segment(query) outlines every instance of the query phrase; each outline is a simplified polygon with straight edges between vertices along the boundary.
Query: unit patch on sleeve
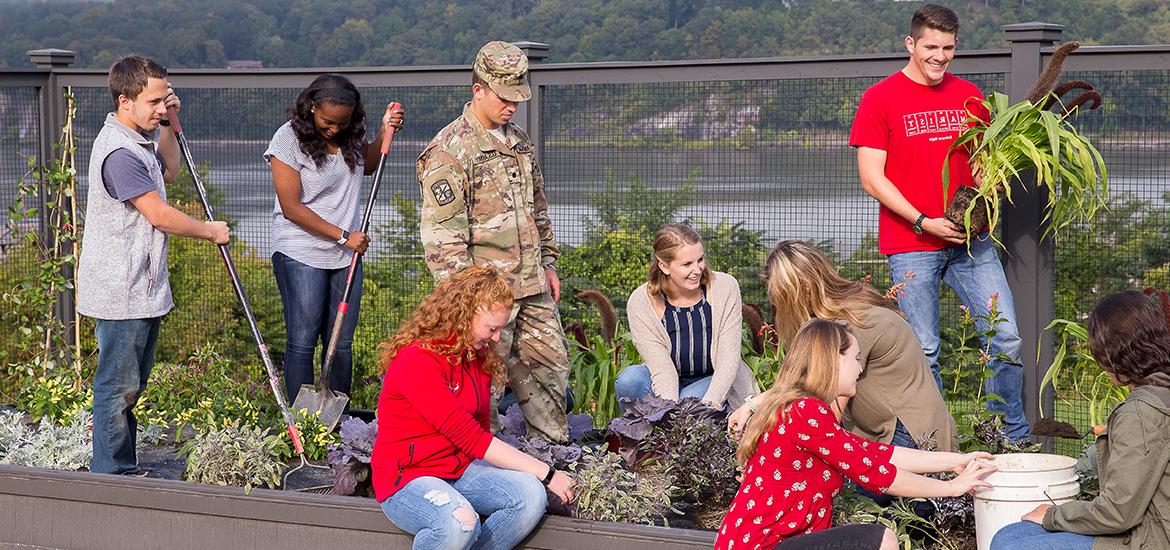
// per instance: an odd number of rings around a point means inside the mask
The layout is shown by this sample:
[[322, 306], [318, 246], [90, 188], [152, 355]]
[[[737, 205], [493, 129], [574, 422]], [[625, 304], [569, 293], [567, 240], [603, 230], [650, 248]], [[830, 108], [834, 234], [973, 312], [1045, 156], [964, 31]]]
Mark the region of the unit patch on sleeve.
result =
[[431, 184], [430, 189], [438, 206], [445, 206], [455, 201], [455, 194], [451, 186], [446, 179], [443, 179]]

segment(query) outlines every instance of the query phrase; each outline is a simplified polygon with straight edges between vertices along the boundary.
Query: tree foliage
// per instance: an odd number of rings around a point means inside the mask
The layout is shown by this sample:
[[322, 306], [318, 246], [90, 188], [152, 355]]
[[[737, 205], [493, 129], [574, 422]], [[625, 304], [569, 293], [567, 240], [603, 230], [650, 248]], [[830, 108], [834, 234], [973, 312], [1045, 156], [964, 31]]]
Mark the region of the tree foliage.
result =
[[[229, 59], [256, 59], [268, 67], [468, 64], [479, 46], [492, 39], [540, 41], [551, 45], [550, 62], [681, 59], [900, 52], [908, 21], [918, 3], [865, 0], [822, 1], [804, 0], [507, 0], [489, 3], [466, 0], [353, 0], [195, 0], [121, 0], [114, 2], [0, 0], [6, 14], [0, 21], [0, 67], [28, 67], [27, 49], [67, 48], [78, 52], [78, 67], [104, 67], [129, 51], [151, 56], [172, 67], [223, 67]], [[1065, 34], [1088, 44], [1160, 44], [1170, 28], [1170, 7], [1158, 0], [970, 0], [947, 2], [962, 19], [962, 48], [1005, 47], [1001, 25], [1038, 20], [1066, 24]]]

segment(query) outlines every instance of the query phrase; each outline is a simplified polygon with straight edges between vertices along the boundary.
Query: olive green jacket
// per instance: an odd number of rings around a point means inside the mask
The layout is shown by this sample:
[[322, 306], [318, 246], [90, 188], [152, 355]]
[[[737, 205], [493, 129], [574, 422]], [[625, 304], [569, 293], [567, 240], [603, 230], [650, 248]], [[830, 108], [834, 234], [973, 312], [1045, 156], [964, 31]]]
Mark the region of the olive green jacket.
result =
[[1170, 389], [1152, 386], [1141, 386], [1132, 390], [1128, 398], [1115, 408], [1109, 419], [1107, 431], [1097, 440], [1100, 484], [1100, 495], [1091, 501], [1077, 501], [1054, 506], [1047, 511], [1042, 524], [1049, 531], [1066, 531], [1095, 536], [1093, 550], [1133, 549], [1152, 550], [1170, 549], [1170, 417]]

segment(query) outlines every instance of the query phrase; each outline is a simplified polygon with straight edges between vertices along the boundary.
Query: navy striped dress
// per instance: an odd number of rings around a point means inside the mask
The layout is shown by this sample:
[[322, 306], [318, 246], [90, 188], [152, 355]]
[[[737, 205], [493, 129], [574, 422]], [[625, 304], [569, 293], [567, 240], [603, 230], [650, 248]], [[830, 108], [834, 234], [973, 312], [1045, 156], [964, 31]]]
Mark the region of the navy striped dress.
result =
[[711, 358], [711, 348], [713, 332], [712, 307], [706, 299], [706, 288], [702, 287], [703, 295], [699, 302], [689, 307], [678, 307], [671, 304], [664, 294], [665, 309], [663, 323], [671, 343], [671, 356], [680, 378], [680, 388], [714, 373]]

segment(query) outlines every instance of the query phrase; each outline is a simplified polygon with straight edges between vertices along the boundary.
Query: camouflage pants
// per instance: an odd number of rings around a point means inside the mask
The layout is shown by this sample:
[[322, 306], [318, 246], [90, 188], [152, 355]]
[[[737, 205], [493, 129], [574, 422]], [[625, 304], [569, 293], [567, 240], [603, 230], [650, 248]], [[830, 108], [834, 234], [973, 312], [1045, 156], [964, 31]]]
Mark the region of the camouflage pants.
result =
[[[539, 294], [518, 299], [514, 302], [509, 323], [503, 330], [497, 348], [506, 365], [508, 384], [515, 394], [528, 425], [528, 433], [551, 442], [566, 442], [568, 435], [565, 400], [569, 369], [567, 353], [564, 342], [564, 334], [556, 304], [548, 291]], [[504, 392], [504, 387], [493, 387], [491, 409], [493, 430], [498, 429], [497, 405]]]

